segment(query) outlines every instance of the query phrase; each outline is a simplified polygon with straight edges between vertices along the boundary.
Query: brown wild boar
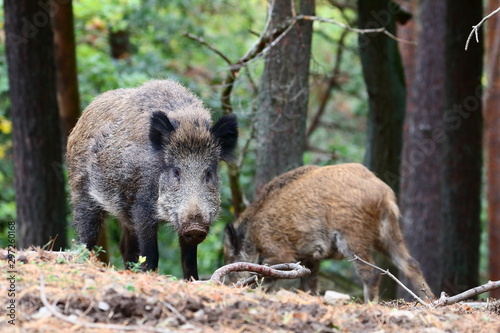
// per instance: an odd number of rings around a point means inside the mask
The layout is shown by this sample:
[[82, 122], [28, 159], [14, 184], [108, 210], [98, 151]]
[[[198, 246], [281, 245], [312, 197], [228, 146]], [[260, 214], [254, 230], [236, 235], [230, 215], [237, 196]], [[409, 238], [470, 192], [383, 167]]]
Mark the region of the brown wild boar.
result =
[[[400, 214], [393, 191], [364, 166], [353, 163], [322, 167], [314, 166], [306, 166], [295, 169], [277, 177], [265, 186], [256, 201], [246, 209], [234, 224], [227, 224], [224, 250], [226, 263], [241, 261], [271, 265], [281, 263], [300, 262], [311, 270], [311, 276], [301, 279], [301, 289], [317, 293], [317, 274], [321, 260], [351, 258], [355, 255], [374, 264], [373, 251], [375, 250], [389, 257], [409, 279], [415, 289], [419, 290], [421, 295], [433, 296], [421, 272], [418, 264], [410, 255], [405, 244], [399, 225]], [[353, 261], [355, 268], [363, 283], [365, 301], [378, 299], [378, 285], [380, 272], [369, 266], [358, 261]], [[233, 274], [232, 281], [237, 277], [242, 278], [241, 274]]]
[[96, 243], [105, 214], [109, 213], [116, 216], [120, 223], [122, 231], [120, 249], [125, 263], [137, 262], [139, 255], [147, 257], [142, 269], [156, 270], [158, 263], [157, 235], [159, 223], [166, 221], [177, 231], [181, 248], [181, 256], [184, 278], [198, 278], [196, 257], [197, 245], [204, 240], [220, 208], [220, 183], [217, 169], [220, 160], [230, 161], [237, 143], [238, 130], [235, 115], [226, 115], [212, 126], [211, 115], [196, 96], [178, 83], [168, 80], [149, 81], [138, 88], [113, 90], [98, 96], [86, 109], [68, 138], [67, 159], [73, 209], [73, 217], [79, 240], [91, 250]]

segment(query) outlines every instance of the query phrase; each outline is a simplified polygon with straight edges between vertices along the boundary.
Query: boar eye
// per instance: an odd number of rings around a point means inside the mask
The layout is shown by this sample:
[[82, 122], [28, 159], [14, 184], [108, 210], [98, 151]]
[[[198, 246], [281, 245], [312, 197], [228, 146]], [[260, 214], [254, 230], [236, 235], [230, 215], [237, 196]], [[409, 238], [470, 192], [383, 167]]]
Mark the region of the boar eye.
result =
[[205, 175], [205, 182], [207, 182], [207, 183], [211, 181], [213, 177], [213, 172], [210, 170], [206, 170]]
[[176, 180], [180, 180], [181, 176], [181, 172], [179, 168], [175, 167], [173, 168], [172, 169], [172, 173], [174, 177]]

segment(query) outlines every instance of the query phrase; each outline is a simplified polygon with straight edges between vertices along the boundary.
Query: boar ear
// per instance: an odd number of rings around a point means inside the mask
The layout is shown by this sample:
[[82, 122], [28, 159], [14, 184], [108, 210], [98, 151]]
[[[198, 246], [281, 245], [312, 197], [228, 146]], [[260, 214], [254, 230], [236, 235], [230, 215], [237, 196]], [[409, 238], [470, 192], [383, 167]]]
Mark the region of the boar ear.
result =
[[212, 127], [210, 131], [219, 143], [221, 148], [221, 159], [227, 162], [231, 162], [234, 158], [234, 151], [237, 145], [238, 133], [237, 117], [233, 114], [229, 114], [224, 116], [217, 121]]
[[165, 113], [160, 111], [157, 111], [152, 114], [150, 121], [150, 125], [149, 138], [154, 149], [157, 150], [163, 150], [168, 142], [171, 134], [176, 129], [177, 125], [175, 121], [171, 121]]
[[229, 242], [230, 245], [234, 255], [236, 255], [240, 253], [241, 249], [241, 241], [238, 236], [233, 224], [234, 223], [228, 223], [225, 228], [225, 235], [226, 239], [225, 243]]

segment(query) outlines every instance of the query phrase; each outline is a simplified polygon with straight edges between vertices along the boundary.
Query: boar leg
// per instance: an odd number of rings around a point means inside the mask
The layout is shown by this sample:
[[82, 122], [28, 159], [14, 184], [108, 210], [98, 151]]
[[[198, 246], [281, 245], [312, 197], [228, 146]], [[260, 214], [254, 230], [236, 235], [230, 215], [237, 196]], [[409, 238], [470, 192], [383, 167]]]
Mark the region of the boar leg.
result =
[[179, 239], [181, 250], [181, 259], [184, 277], [184, 279], [189, 280], [193, 279], [195, 280], [199, 280], [197, 268], [197, 245], [189, 244], [181, 237]]
[[139, 226], [140, 230], [136, 230], [138, 236], [139, 252], [141, 256], [146, 257], [146, 262], [144, 263], [142, 268], [144, 271], [149, 270], [156, 270], [158, 267], [159, 256], [157, 238], [158, 231], [156, 223], [146, 222]]
[[79, 242], [80, 242], [86, 245], [87, 249], [91, 251], [97, 243], [99, 236], [101, 227], [104, 219], [105, 213], [97, 203], [89, 197], [85, 195], [73, 200], [74, 204], [73, 213], [74, 224], [77, 230]]
[[[364, 299], [365, 303], [370, 302], [368, 301], [378, 302], [379, 290], [380, 271], [357, 260], [356, 259], [353, 263], [357, 272], [361, 279], [363, 283], [364, 295]], [[368, 262], [373, 264], [375, 263], [373, 257], [372, 253], [362, 252], [357, 253], [353, 251], [358, 257]]]
[[128, 228], [122, 223], [122, 231], [120, 243], [120, 249], [125, 266], [128, 268], [129, 263], [136, 263], [138, 260], [139, 249], [138, 242], [137, 238], [134, 232]]
[[[354, 255], [370, 263], [374, 263], [373, 255], [371, 249], [366, 246], [365, 242], [360, 241], [358, 236], [349, 234], [346, 236], [339, 232], [336, 232], [334, 238], [334, 244], [335, 250], [339, 252], [344, 258], [354, 258]], [[361, 279], [363, 283], [364, 293], [364, 301], [366, 302], [373, 301], [378, 302], [378, 289], [380, 277], [380, 271], [358, 260], [354, 260], [353, 263], [355, 269], [358, 275]]]
[[[143, 194], [139, 193], [136, 197], [136, 202], [132, 208], [131, 213], [131, 221], [126, 221], [129, 219], [125, 219], [123, 225], [133, 227], [133, 235], [129, 236], [132, 246], [130, 252], [135, 251], [139, 255], [146, 258], [145, 262], [142, 266], [143, 271], [151, 270], [155, 271], [158, 267], [159, 256], [157, 239], [159, 222], [150, 213], [155, 210], [151, 205]], [[136, 241], [132, 238], [136, 236]]]
[[299, 288], [304, 291], [309, 292], [314, 295], [318, 295], [318, 287], [317, 274], [319, 270], [319, 261], [310, 261], [308, 262], [303, 262], [303, 263], [307, 268], [311, 270], [311, 275], [300, 279], [300, 286]]

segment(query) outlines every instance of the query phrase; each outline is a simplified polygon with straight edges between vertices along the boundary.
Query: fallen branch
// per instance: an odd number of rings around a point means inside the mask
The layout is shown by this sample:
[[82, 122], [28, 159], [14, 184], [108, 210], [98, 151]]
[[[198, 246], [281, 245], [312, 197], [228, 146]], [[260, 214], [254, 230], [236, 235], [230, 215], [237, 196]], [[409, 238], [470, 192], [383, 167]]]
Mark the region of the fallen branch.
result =
[[259, 275], [255, 275], [250, 278], [236, 284], [238, 286], [242, 286], [253, 282], [258, 276], [271, 277], [282, 279], [294, 279], [311, 275], [311, 271], [298, 263], [293, 263], [279, 264], [271, 266], [262, 265], [244, 262], [237, 262], [223, 266], [216, 270], [212, 275], [209, 281], [219, 284], [223, 284], [222, 278], [226, 275], [232, 272], [236, 272], [247, 271], [256, 273]]
[[446, 294], [442, 291], [441, 296], [437, 301], [433, 302], [434, 307], [436, 307], [453, 304], [473, 297], [486, 292], [500, 288], [500, 281], [490, 281], [485, 284], [468, 290], [459, 294], [450, 297], [446, 297]]
[[499, 12], [500, 12], [500, 7], [498, 7], [498, 8], [485, 17], [476, 25], [472, 26], [472, 28], [473, 28], [468, 37], [466, 42], [465, 49], [466, 51], [468, 48], [468, 46], [471, 38], [474, 33], [476, 41], [478, 43], [479, 43], [478, 30], [483, 23], [488, 19]]
[[432, 305], [427, 303], [424, 301], [414, 293], [400, 281], [392, 274], [390, 273], [388, 269], [386, 270], [383, 269], [364, 260], [355, 255], [354, 254], [354, 259], [348, 260], [351, 262], [355, 260], [361, 261], [363, 263], [371, 267], [381, 271], [382, 273], [387, 275], [397, 283], [403, 288], [420, 303], [425, 306], [432, 309]]
[[188, 322], [188, 321], [175, 307], [168, 302], [164, 301], [162, 301], [163, 305], [169, 309], [172, 313], [176, 315], [183, 325], [184, 324]]

